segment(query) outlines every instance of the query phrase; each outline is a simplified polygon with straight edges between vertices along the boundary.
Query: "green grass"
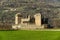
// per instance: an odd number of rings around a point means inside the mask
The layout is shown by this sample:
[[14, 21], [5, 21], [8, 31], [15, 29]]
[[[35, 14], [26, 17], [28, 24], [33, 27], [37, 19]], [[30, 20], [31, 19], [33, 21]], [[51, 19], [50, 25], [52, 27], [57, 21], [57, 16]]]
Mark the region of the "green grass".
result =
[[17, 30], [19, 31], [0, 31], [0, 40], [60, 40], [60, 32], [54, 31], [56, 32], [52, 31], [28, 31], [24, 30], [26, 31], [22, 30]]

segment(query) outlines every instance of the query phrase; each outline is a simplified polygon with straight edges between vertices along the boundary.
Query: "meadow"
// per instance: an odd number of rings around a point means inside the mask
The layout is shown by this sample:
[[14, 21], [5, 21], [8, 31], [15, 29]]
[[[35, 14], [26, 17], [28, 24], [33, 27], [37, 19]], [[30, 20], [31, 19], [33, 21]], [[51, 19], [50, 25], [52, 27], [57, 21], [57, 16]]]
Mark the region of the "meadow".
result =
[[60, 32], [58, 31], [33, 31], [29, 30], [31, 31], [27, 30], [29, 31], [25, 30], [19, 30], [15, 31], [0, 31], [0, 40], [60, 40]]

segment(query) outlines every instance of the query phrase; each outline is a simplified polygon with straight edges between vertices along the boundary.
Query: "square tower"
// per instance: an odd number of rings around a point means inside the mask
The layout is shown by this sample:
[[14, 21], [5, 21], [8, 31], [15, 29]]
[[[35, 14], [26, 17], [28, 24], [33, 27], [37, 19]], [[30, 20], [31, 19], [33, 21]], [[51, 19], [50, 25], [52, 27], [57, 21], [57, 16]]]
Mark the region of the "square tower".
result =
[[41, 15], [42, 14], [38, 13], [34, 15], [35, 19], [35, 23], [37, 26], [41, 26]]

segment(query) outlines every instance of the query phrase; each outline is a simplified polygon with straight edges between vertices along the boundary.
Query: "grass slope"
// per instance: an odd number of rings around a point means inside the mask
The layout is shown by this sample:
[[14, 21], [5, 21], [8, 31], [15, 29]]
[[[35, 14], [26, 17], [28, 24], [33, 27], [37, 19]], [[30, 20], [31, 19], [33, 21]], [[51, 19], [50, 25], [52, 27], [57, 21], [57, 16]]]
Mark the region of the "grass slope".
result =
[[0, 31], [0, 40], [60, 40], [60, 32], [54, 31], [56, 32], [52, 31], [28, 31], [20, 30], [18, 31]]

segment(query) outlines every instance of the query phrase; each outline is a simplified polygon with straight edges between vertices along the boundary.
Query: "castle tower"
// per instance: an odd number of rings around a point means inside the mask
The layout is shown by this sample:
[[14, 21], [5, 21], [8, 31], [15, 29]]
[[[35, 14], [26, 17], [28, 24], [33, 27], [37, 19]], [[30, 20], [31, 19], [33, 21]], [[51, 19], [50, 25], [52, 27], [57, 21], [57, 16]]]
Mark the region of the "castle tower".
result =
[[41, 26], [41, 15], [42, 14], [38, 13], [34, 15], [35, 19], [35, 23], [37, 26]]
[[21, 23], [21, 19], [22, 15], [19, 13], [18, 12], [15, 16], [15, 24], [20, 24]]

